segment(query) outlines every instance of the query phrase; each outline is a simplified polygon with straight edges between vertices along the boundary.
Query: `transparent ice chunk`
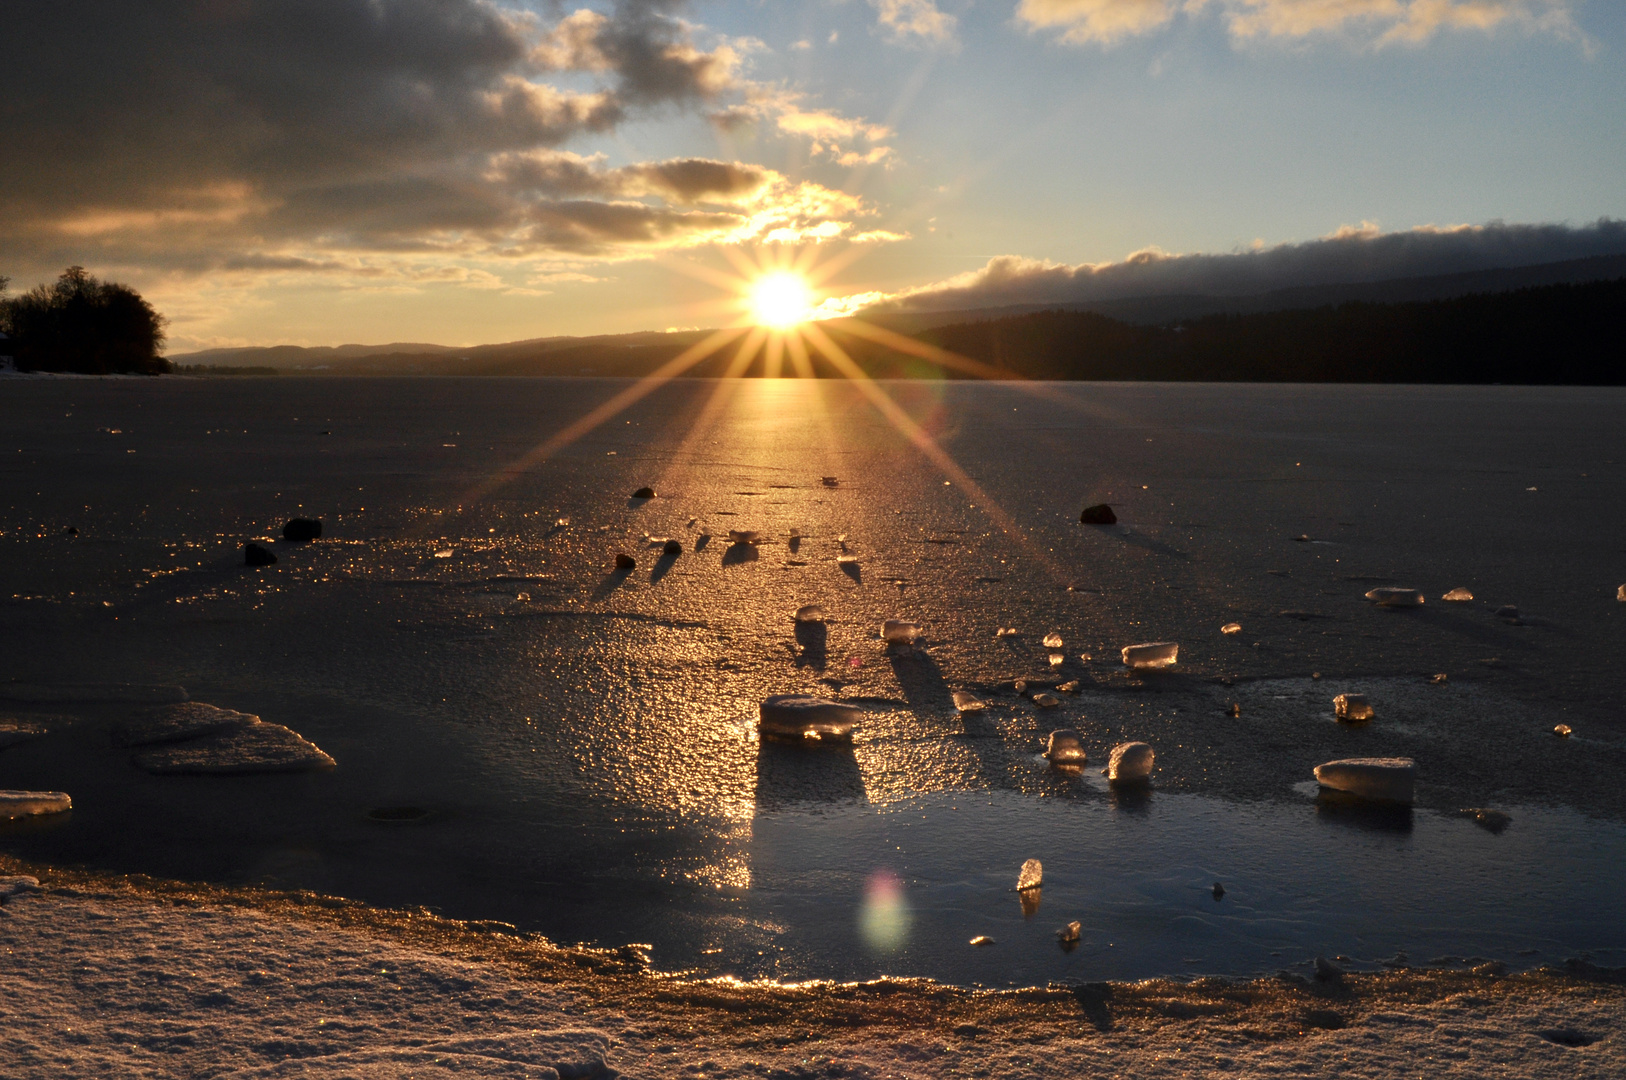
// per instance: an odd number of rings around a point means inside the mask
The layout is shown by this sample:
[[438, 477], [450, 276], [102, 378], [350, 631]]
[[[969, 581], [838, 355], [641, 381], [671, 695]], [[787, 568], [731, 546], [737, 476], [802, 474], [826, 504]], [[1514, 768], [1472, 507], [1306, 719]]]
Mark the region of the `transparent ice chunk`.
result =
[[817, 603], [800, 606], [794, 614], [794, 620], [799, 623], [823, 623], [826, 618], [826, 612], [822, 605]]
[[1042, 887], [1043, 870], [1041, 861], [1037, 859], [1027, 859], [1021, 869], [1016, 887], [1018, 891], [1025, 891]]
[[1015, 627], [1001, 627], [996, 630], [995, 638], [1002, 638], [1016, 636], [1019, 632]]
[[1320, 786], [1369, 800], [1408, 803], [1413, 801], [1416, 768], [1414, 760], [1409, 758], [1356, 758], [1333, 761], [1317, 766], [1313, 772]]
[[1053, 764], [1062, 764], [1083, 765], [1087, 760], [1087, 755], [1081, 737], [1077, 731], [1070, 729], [1058, 729], [1049, 734], [1044, 755]]
[[764, 537], [757, 530], [730, 530], [728, 534], [729, 541], [734, 544], [749, 544], [754, 545], [760, 543]]
[[1626, 584], [1622, 584], [1617, 590], [1617, 601], [1626, 602]]
[[1425, 601], [1424, 595], [1417, 589], [1392, 587], [1373, 588], [1365, 594], [1365, 598], [1378, 606], [1395, 607], [1409, 607], [1422, 606]]
[[1043, 638], [1042, 643], [1046, 648], [1053, 649], [1060, 649], [1063, 645], [1063, 639], [1056, 632], [1051, 632]]
[[1057, 931], [1058, 940], [1064, 945], [1075, 944], [1080, 941], [1082, 929], [1081, 922], [1073, 920]]
[[765, 699], [759, 706], [759, 730], [763, 735], [799, 739], [849, 739], [856, 724], [863, 718], [863, 711], [854, 705], [808, 695], [776, 695]]
[[15, 790], [0, 790], [0, 819], [29, 817], [64, 812], [72, 808], [71, 796], [62, 792]]
[[961, 712], [977, 711], [986, 708], [986, 703], [971, 693], [961, 690], [955, 690], [952, 695], [953, 702], [956, 709]]
[[1469, 589], [1462, 587], [1458, 587], [1450, 590], [1442, 596], [1442, 600], [1450, 602], [1467, 602], [1474, 600], [1474, 595]]
[[1234, 635], [1240, 633], [1242, 629], [1241, 625], [1236, 622], [1230, 622], [1221, 626], [1221, 633], [1227, 635]]
[[983, 947], [991, 945], [995, 943], [993, 938], [985, 935], [979, 935], [969, 939], [969, 944], [975, 947]]
[[1124, 784], [1145, 782], [1149, 778], [1155, 763], [1155, 754], [1153, 748], [1144, 742], [1127, 742], [1116, 745], [1110, 753], [1107, 771], [1109, 783]]
[[1048, 693], [1040, 692], [1032, 695], [1032, 701], [1038, 706], [1042, 708], [1053, 708], [1060, 704], [1059, 699]]
[[923, 629], [916, 623], [904, 620], [890, 619], [884, 622], [881, 629], [881, 636], [890, 644], [911, 644], [922, 635]]
[[1178, 644], [1173, 642], [1160, 642], [1131, 645], [1123, 647], [1121, 654], [1124, 665], [1134, 669], [1161, 669], [1172, 665], [1177, 662]]
[[1554, 727], [1553, 731], [1556, 736], [1562, 738], [1568, 738], [1572, 733], [1572, 729], [1569, 725], [1560, 723]]
[[859, 562], [857, 556], [848, 554], [837, 556], [837, 560], [838, 565], [855, 565]]
[[1334, 701], [1335, 715], [1338, 720], [1350, 723], [1359, 723], [1371, 720], [1374, 712], [1365, 694], [1346, 693], [1335, 696]]
[[1064, 654], [1059, 652], [1053, 652], [1048, 655], [1048, 661], [1051, 667], [1059, 666], [1064, 662], [1065, 658]]

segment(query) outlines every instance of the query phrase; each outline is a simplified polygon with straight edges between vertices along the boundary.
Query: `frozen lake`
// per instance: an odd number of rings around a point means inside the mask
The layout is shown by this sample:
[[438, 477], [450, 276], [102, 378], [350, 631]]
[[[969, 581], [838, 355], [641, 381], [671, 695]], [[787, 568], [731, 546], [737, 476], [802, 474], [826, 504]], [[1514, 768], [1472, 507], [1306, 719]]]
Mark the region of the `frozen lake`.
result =
[[[527, 455], [628, 384], [593, 380], [25, 380], [0, 385], [0, 678], [68, 688], [115, 681], [186, 686], [193, 698], [291, 726], [338, 759], [334, 772], [292, 776], [183, 777], [147, 775], [107, 735], [132, 705], [0, 701], [0, 714], [49, 733], [0, 750], [0, 787], [68, 790], [76, 807], [65, 819], [0, 826], [0, 850], [38, 860], [222, 882], [304, 888], [519, 925], [564, 941], [651, 942], [660, 968], [786, 978], [915, 975], [994, 985], [1191, 973], [1256, 974], [1340, 954], [1352, 963], [1626, 961], [1626, 806], [1622, 655], [1626, 640], [1626, 461], [1620, 389], [909, 383], [883, 387], [939, 451], [925, 452], [846, 383], [690, 381], [665, 387], [543, 461]], [[752, 721], [763, 696], [799, 691], [854, 700], [868, 711], [851, 747], [807, 750], [759, 742]], [[1412, 812], [1372, 813], [1316, 801], [1310, 769], [1334, 757], [1414, 756], [1419, 800]], [[1118, 797], [1096, 775], [1113, 743], [1146, 740], [1159, 754], [1150, 796]], [[322, 542], [276, 549], [276, 567], [243, 569], [240, 545], [300, 514], [324, 519]], [[1081, 774], [1056, 773], [1038, 755], [1047, 731], [1077, 728], [1092, 760]], [[1179, 641], [1174, 671], [1136, 679], [1117, 662], [1123, 644]], [[1382, 611], [1361, 598], [1378, 584], [1422, 589], [1423, 609]], [[1332, 696], [1365, 691], [1377, 718], [1357, 729], [1333, 721]], [[1023, 859], [1047, 869], [1037, 911], [1025, 912], [1012, 888]], [[887, 650], [877, 632], [886, 617], [922, 623], [920, 647]], [[1047, 710], [1014, 691], [1016, 680], [1080, 686]], [[1081, 527], [1081, 506], [1113, 504], [1120, 525]], [[1500, 809], [1511, 823], [1494, 833], [1457, 810]], [[831, 616], [821, 633], [789, 617], [815, 601]], [[990, 707], [959, 715], [949, 695], [963, 688]], [[1054, 931], [1076, 919], [1083, 941], [1063, 952]], [[730, 528], [763, 532], [761, 546], [730, 546]]]

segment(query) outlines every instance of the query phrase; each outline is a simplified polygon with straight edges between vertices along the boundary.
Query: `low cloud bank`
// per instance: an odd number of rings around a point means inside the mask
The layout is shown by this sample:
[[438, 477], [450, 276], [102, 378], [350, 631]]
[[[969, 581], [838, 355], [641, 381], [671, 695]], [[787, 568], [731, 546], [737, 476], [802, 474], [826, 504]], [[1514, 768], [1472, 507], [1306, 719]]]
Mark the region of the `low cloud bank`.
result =
[[1385, 234], [1370, 223], [1309, 241], [1224, 254], [1169, 254], [1153, 249], [1139, 251], [1118, 262], [1070, 265], [1009, 255], [995, 257], [978, 270], [888, 296], [874, 296], [870, 306], [877, 310], [950, 310], [1032, 304], [1067, 304], [1171, 295], [1240, 296], [1306, 286], [1352, 284], [1536, 265], [1626, 252], [1626, 221], [1602, 217], [1589, 225], [1495, 223], [1446, 227], [1428, 226]]

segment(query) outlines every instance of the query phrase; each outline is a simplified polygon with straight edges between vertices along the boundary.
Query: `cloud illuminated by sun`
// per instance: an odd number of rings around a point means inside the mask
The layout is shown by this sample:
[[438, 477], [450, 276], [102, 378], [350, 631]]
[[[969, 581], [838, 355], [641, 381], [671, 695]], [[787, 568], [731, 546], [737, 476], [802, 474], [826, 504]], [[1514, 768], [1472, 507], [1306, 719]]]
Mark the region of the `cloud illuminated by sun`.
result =
[[786, 270], [775, 270], [758, 277], [749, 284], [746, 299], [751, 318], [758, 325], [780, 330], [808, 321], [812, 317], [814, 297], [812, 288], [801, 274]]

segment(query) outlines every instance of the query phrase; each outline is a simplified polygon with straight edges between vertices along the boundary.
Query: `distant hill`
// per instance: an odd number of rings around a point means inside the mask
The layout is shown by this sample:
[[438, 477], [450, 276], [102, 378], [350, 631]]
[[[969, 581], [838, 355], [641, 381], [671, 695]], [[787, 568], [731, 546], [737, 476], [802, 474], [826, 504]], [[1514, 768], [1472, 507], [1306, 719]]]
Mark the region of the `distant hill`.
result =
[[1022, 378], [1081, 380], [1376, 382], [1626, 385], [1626, 277], [1615, 281], [1556, 285], [1409, 303], [1355, 302], [1323, 307], [1237, 315], [1211, 315], [1166, 326], [1135, 325], [1088, 311], [1047, 311], [934, 328], [919, 335], [920, 340]]
[[[1626, 273], [1626, 255], [1538, 266], [1374, 283], [1296, 289], [1239, 297], [1153, 297], [1057, 307], [1029, 306], [972, 311], [865, 313], [864, 321], [990, 365], [1013, 378], [1317, 381], [1549, 382], [1622, 383], [1618, 359]], [[275, 367], [286, 371], [330, 375], [465, 376], [644, 376], [709, 334], [708, 330], [537, 339], [463, 348], [420, 344], [219, 350], [170, 356], [179, 365]], [[821, 323], [867, 372], [880, 377], [961, 377], [934, 364], [877, 344], [854, 332], [850, 319]], [[686, 372], [691, 377], [720, 377], [733, 357], [727, 347]], [[835, 375], [830, 364], [815, 359], [816, 374]]]

